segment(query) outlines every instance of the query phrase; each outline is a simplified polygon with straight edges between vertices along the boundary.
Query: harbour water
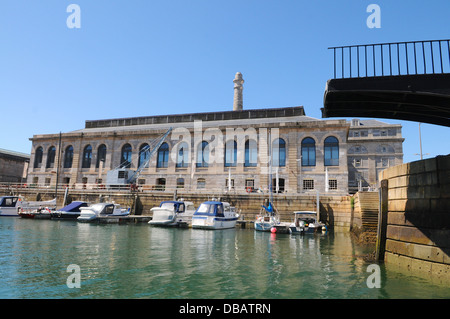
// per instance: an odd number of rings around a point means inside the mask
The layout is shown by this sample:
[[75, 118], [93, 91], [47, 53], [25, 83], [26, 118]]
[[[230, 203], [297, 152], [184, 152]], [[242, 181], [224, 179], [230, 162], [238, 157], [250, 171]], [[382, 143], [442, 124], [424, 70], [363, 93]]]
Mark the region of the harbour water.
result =
[[[369, 252], [367, 248], [356, 245], [348, 233], [330, 232], [325, 235], [304, 236], [256, 232], [252, 229], [231, 229], [219, 231], [155, 228], [145, 224], [107, 225], [79, 223], [75, 221], [31, 220], [16, 218], [0, 218], [0, 298], [88, 298], [229, 299], [275, 299], [334, 298], [345, 299], [388, 298], [450, 298], [450, 287], [431, 284], [424, 279], [401, 272], [387, 270], [384, 264], [380, 265], [380, 288], [369, 288], [368, 279], [372, 273], [367, 271], [370, 263], [362, 257]], [[79, 288], [69, 288], [68, 279], [73, 273], [68, 265], [76, 265], [79, 269]]]

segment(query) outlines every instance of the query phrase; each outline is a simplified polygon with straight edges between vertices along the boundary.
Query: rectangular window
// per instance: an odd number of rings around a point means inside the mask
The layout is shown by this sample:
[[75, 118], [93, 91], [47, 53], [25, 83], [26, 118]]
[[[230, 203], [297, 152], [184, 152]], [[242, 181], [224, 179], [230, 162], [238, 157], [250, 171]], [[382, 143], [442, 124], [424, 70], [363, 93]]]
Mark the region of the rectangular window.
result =
[[201, 178], [200, 177], [197, 181], [197, 189], [204, 189], [206, 187], [206, 183], [205, 179]]
[[313, 190], [314, 188], [314, 180], [310, 179], [304, 179], [303, 182], [303, 190]]
[[329, 182], [329, 190], [337, 190], [337, 180], [335, 179], [329, 179], [328, 184]]
[[388, 129], [388, 136], [396, 136], [397, 132], [396, 133], [396, 129]]
[[[229, 180], [227, 177], [225, 184], [226, 187], [230, 186], [229, 185]], [[231, 187], [234, 187], [234, 179], [231, 179]]]
[[121, 179], [127, 179], [128, 177], [128, 171], [118, 171], [118, 178]]
[[246, 187], [250, 187], [254, 188], [254, 179], [246, 179], [245, 181], [245, 185]]
[[177, 181], [177, 188], [180, 189], [184, 188], [184, 178], [178, 178]]

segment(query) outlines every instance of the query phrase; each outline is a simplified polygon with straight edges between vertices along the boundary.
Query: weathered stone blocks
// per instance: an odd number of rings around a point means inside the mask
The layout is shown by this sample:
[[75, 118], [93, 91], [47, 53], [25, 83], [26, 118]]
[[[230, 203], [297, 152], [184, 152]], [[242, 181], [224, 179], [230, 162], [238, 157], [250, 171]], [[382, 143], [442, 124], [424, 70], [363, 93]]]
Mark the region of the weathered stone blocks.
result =
[[448, 155], [404, 164], [384, 170], [380, 175], [380, 179], [388, 179], [388, 214], [386, 236], [386, 245], [385, 260], [387, 264], [394, 265], [412, 272], [417, 272], [438, 282], [450, 282], [450, 177], [450, 155]]

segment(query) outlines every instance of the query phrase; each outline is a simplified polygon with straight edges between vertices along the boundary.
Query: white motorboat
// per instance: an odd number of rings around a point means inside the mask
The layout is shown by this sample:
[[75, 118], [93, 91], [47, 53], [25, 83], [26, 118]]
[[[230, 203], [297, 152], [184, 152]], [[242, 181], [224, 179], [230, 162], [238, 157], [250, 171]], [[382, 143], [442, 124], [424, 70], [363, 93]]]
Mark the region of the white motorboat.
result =
[[80, 207], [80, 214], [77, 219], [78, 221], [83, 222], [87, 222], [94, 221], [102, 217], [113, 217], [128, 216], [130, 212], [130, 209], [123, 209], [119, 204], [113, 203], [99, 203], [86, 207]]
[[184, 224], [188, 224], [192, 222], [192, 217], [195, 212], [195, 208], [192, 202], [180, 200], [181, 201], [165, 201], [161, 202], [160, 206], [152, 208], [151, 211], [153, 214], [152, 220], [148, 224], [155, 226], [178, 226]]
[[202, 203], [198, 208], [194, 214], [192, 218], [192, 228], [213, 229], [219, 229], [234, 228], [238, 219], [239, 214], [235, 212], [235, 208], [231, 206], [228, 202], [211, 201], [207, 201]]
[[325, 224], [317, 221], [317, 213], [313, 211], [298, 211], [294, 213], [294, 223], [290, 224], [289, 229], [291, 234], [300, 234], [309, 233], [324, 232], [328, 229]]
[[43, 207], [54, 208], [56, 205], [56, 199], [48, 201], [26, 201], [23, 197], [19, 196], [4, 196], [0, 198], [0, 216], [7, 216], [20, 217], [19, 213], [23, 212], [24, 210], [29, 211], [35, 210], [39, 209]]

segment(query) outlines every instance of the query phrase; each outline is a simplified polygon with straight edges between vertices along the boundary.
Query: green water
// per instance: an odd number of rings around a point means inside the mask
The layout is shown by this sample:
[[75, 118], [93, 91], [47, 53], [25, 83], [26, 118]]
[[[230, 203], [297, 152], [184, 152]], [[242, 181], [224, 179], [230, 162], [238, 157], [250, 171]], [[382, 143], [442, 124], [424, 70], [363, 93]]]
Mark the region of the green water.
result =
[[[366, 272], [368, 264], [361, 256], [368, 252], [353, 243], [349, 235], [345, 233], [330, 233], [324, 236], [313, 235], [309, 236], [263, 233], [248, 229], [235, 229], [215, 231], [192, 229], [176, 229], [154, 228], [146, 224], [118, 225], [102, 225], [78, 223], [74, 221], [30, 220], [15, 218], [0, 218], [0, 298], [196, 298], [200, 299], [223, 298], [245, 299], [264, 298], [278, 299], [307, 298], [450, 298], [450, 287], [429, 284], [426, 280], [407, 274], [389, 271], [381, 264], [381, 288], [368, 288], [367, 280], [371, 273]], [[67, 271], [67, 267], [73, 264], [80, 266], [80, 288], [68, 288], [67, 279], [72, 273]]]

